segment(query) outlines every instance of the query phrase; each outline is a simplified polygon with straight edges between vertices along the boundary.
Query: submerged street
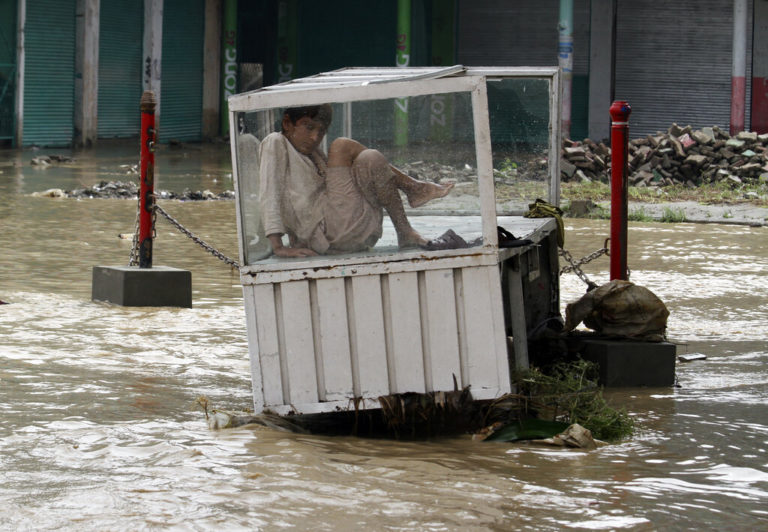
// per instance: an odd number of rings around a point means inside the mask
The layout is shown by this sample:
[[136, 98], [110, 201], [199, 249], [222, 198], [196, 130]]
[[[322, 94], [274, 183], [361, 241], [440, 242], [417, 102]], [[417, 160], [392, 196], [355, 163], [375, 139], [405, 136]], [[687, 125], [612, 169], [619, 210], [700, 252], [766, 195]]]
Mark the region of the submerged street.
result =
[[[91, 268], [96, 265], [127, 265], [132, 240], [117, 237], [134, 232], [135, 200], [50, 198], [31, 195], [53, 188], [74, 189], [102, 181], [137, 180], [130, 167], [138, 162], [138, 146], [122, 145], [74, 154], [75, 162], [42, 168], [29, 165], [36, 151], [0, 153], [0, 299], [10, 304], [0, 306], [0, 530], [54, 529], [117, 530], [172, 528], [183, 530], [239, 529], [358, 530], [760, 529], [768, 527], [768, 274], [767, 228], [716, 224], [629, 223], [629, 264], [632, 281], [653, 291], [669, 308], [668, 336], [682, 354], [702, 353], [707, 360], [677, 364], [678, 387], [607, 390], [605, 394], [613, 406], [624, 407], [636, 420], [636, 433], [631, 439], [590, 452], [525, 444], [478, 442], [462, 436], [413, 442], [298, 434], [257, 426], [211, 431], [195, 399], [205, 395], [214, 407], [241, 410], [252, 407], [248, 352], [241, 288], [237, 274], [158, 218], [154, 263], [192, 271], [193, 309], [125, 308], [91, 301]], [[231, 161], [226, 146], [202, 145], [175, 149], [163, 146], [157, 156], [156, 189], [232, 190]], [[234, 201], [160, 201], [160, 205], [189, 229], [230, 257], [238, 257]], [[601, 247], [609, 232], [608, 221], [567, 219], [565, 246], [577, 259]], [[561, 277], [561, 308], [580, 297], [586, 287], [574, 274]], [[608, 280], [608, 259], [602, 256], [584, 269], [598, 285]]]

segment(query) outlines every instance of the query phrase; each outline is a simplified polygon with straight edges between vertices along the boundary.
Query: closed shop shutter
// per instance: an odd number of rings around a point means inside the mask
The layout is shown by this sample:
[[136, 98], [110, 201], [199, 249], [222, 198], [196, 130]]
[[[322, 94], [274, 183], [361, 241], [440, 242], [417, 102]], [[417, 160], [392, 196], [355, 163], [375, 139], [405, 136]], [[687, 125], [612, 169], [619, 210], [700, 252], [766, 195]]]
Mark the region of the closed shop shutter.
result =
[[[512, 2], [505, 0], [461, 0], [459, 4], [459, 59], [461, 64], [476, 66], [558, 66], [558, 44], [559, 0], [520, 0]], [[589, 2], [585, 0], [575, 0], [574, 5], [573, 33], [574, 37], [574, 74], [586, 74], [588, 70], [589, 56]]]
[[[559, 0], [520, 0], [512, 2], [505, 0], [460, 0], [458, 22], [458, 63], [471, 66], [558, 66], [558, 44]], [[572, 116], [571, 137], [583, 138], [587, 132], [590, 1], [586, 0], [574, 0], [573, 5], [573, 33], [574, 43], [572, 89]]]
[[139, 135], [140, 125], [139, 103], [142, 92], [142, 62], [143, 2], [132, 0], [102, 0], [100, 6], [98, 106], [98, 138], [134, 137]]
[[[0, 3], [0, 141], [13, 139], [15, 131], [14, 114], [16, 62], [16, 41], [14, 37], [16, 33], [16, 4], [9, 2]], [[5, 145], [1, 141], [0, 146]]]
[[200, 141], [202, 134], [202, 100], [204, 25], [204, 0], [165, 0], [163, 8], [161, 95], [159, 126], [158, 132], [160, 141], [166, 142], [170, 140], [187, 141]]
[[[674, 2], [661, 2], [649, 0], [620, 0], [618, 4], [616, 42], [615, 99], [628, 101], [632, 109], [630, 120], [630, 134], [633, 138], [667, 130], [672, 123], [698, 128], [716, 125], [728, 131], [730, 121], [733, 3], [719, 0], [678, 0]], [[747, 49], [750, 54], [752, 19], [752, 1], [747, 8], [748, 22]], [[751, 54], [746, 58], [748, 81], [751, 77]]]
[[75, 81], [75, 0], [36, 0], [26, 2], [24, 97], [23, 120], [23, 145], [60, 146], [72, 145], [73, 137]]

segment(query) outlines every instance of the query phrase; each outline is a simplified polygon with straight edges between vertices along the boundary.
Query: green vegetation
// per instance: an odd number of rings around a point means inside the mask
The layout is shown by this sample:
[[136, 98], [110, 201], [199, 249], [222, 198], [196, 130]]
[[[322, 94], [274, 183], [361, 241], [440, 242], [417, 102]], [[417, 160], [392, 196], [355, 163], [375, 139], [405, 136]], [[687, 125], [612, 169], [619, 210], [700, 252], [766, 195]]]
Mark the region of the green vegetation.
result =
[[611, 192], [609, 185], [599, 182], [594, 181], [586, 183], [565, 182], [561, 183], [561, 190], [563, 199], [570, 200], [587, 200], [598, 201], [609, 200]]
[[[764, 183], [758, 183], [746, 184], [736, 187], [724, 182], [702, 184], [693, 188], [683, 185], [678, 185], [663, 187], [628, 187], [628, 200], [638, 202], [655, 203], [677, 201], [694, 201], [704, 204], [726, 204], [747, 203], [757, 206], [768, 206], [768, 186]], [[562, 182], [561, 187], [563, 199], [570, 200], [577, 200], [590, 199], [595, 202], [610, 200], [611, 193], [609, 185], [601, 182], [579, 183], [571, 182]]]
[[581, 360], [570, 362], [560, 362], [553, 365], [545, 371], [537, 368], [516, 376], [517, 388], [522, 407], [526, 414], [542, 419], [563, 422], [570, 424], [577, 423], [590, 430], [595, 438], [606, 441], [616, 441], [631, 435], [634, 429], [634, 422], [624, 409], [615, 409], [608, 405], [602, 394], [602, 387], [597, 385], [598, 367], [593, 363]]
[[597, 219], [606, 220], [610, 219], [610, 209], [599, 205], [597, 205], [588, 213], [587, 217], [591, 219]]
[[687, 220], [685, 212], [682, 208], [675, 208], [665, 207], [662, 214], [660, 221], [670, 223], [677, 223], [684, 222]]
[[635, 209], [630, 209], [628, 216], [628, 221], [641, 222], [650, 222], [654, 221], [653, 217], [645, 211], [644, 207], [640, 207]]
[[498, 165], [498, 170], [504, 174], [508, 175], [513, 173], [517, 171], [518, 165], [516, 162], [512, 161], [507, 157]]

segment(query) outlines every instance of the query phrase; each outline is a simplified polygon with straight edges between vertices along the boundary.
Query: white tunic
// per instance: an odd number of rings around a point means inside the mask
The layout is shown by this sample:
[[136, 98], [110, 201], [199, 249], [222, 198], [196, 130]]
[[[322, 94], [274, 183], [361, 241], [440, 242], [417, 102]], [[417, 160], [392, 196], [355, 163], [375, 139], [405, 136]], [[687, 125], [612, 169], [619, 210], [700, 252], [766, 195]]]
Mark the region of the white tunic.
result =
[[309, 157], [296, 150], [282, 133], [276, 132], [265, 137], [260, 146], [260, 191], [259, 198], [265, 235], [278, 234], [292, 234], [297, 240], [296, 246], [310, 248], [319, 253], [362, 250], [373, 245], [381, 236], [383, 213], [382, 209], [367, 202], [361, 192], [356, 180], [359, 169], [333, 168], [328, 172], [324, 156], [318, 151]]

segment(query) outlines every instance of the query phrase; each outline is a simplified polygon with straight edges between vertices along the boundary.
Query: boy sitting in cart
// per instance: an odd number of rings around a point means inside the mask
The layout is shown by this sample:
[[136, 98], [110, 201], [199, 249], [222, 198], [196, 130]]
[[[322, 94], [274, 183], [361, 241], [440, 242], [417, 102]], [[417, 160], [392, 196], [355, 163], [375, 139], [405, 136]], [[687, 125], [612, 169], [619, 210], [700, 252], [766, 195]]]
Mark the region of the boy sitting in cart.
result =
[[[449, 193], [454, 184], [445, 185], [416, 180], [393, 167], [379, 151], [368, 148], [353, 139], [339, 137], [332, 142], [327, 156], [318, 149], [332, 120], [332, 106], [326, 104], [285, 109], [281, 132], [270, 133], [260, 144], [260, 204], [264, 231], [277, 257], [305, 257], [320, 254], [355, 252], [372, 247], [382, 235], [383, 210], [386, 210], [394, 226], [400, 248], [429, 247], [430, 242], [414, 230], [407, 218], [399, 191], [403, 191], [410, 206], [417, 207]], [[289, 239], [289, 246], [282, 244], [285, 233]]]

